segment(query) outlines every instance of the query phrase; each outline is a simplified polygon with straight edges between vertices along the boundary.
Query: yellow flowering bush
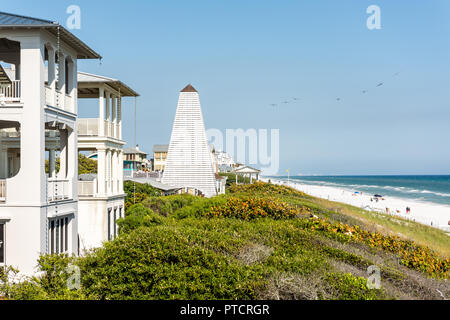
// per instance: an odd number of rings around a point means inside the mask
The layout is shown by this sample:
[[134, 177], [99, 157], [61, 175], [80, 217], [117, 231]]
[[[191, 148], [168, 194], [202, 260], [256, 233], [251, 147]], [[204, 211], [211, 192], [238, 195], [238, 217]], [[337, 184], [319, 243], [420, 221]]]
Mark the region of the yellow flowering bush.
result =
[[304, 214], [310, 213], [310, 209], [306, 207], [294, 207], [286, 203], [273, 198], [246, 198], [230, 197], [226, 203], [221, 205], [212, 207], [206, 215], [210, 217], [228, 217], [237, 218], [245, 220], [249, 220], [261, 217], [270, 217], [274, 219], [279, 219], [292, 218]]
[[252, 193], [265, 194], [270, 196], [277, 195], [291, 195], [298, 196], [304, 198], [312, 198], [304, 193], [296, 190], [292, 188], [286, 186], [267, 183], [258, 181], [252, 184], [246, 184], [240, 185], [232, 184], [229, 188], [229, 192], [234, 194], [241, 193]]
[[331, 223], [324, 219], [317, 218], [315, 219], [309, 219], [306, 225], [309, 230], [316, 231], [324, 231], [344, 240], [360, 242], [375, 248], [379, 248], [396, 254], [401, 259], [400, 263], [412, 269], [419, 270], [437, 278], [449, 279], [450, 274], [450, 259], [441, 259], [435, 252], [428, 248], [417, 245], [415, 242], [401, 239], [396, 236], [387, 236], [377, 233], [364, 230], [357, 226], [351, 226], [341, 223]]

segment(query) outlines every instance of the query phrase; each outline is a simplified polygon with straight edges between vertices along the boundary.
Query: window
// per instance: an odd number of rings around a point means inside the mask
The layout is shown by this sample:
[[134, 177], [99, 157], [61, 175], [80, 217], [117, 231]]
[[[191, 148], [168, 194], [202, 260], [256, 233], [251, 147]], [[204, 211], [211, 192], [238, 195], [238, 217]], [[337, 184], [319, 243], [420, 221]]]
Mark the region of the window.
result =
[[113, 226], [114, 234], [114, 238], [116, 238], [117, 234], [117, 223], [116, 225], [117, 217], [117, 209], [114, 209], [114, 219]]
[[49, 222], [49, 231], [50, 253], [55, 254], [68, 253], [69, 231], [69, 225], [71, 218], [69, 217], [60, 217], [62, 218], [50, 219]]
[[0, 223], [0, 264], [6, 263], [5, 262], [5, 225], [4, 223]]
[[107, 224], [108, 240], [111, 240], [111, 209], [108, 209], [108, 215]]

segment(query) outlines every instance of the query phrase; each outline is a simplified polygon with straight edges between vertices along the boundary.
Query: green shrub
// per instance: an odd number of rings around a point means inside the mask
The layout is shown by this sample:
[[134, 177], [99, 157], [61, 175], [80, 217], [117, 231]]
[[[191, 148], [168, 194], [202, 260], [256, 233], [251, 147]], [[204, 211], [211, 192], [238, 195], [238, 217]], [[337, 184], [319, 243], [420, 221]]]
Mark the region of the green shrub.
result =
[[157, 213], [163, 216], [173, 215], [176, 210], [190, 205], [199, 198], [188, 194], [184, 194], [182, 195], [173, 195], [165, 197], [151, 197], [147, 198], [143, 201], [143, 205], [148, 208]]
[[261, 286], [262, 280], [252, 269], [244, 267], [230, 261], [222, 255], [190, 242], [190, 231], [177, 227], [161, 226], [150, 229], [141, 227], [121, 236], [112, 242], [106, 243], [103, 248], [97, 250], [80, 261], [81, 262], [83, 289], [87, 295], [96, 299], [255, 299], [257, 290]]
[[383, 289], [369, 289], [367, 286], [367, 279], [360, 277], [356, 277], [351, 274], [331, 273], [326, 275], [324, 280], [328, 284], [328, 289], [332, 295], [335, 299], [342, 300], [374, 300], [385, 299], [386, 297]]
[[154, 213], [152, 210], [145, 207], [140, 203], [139, 203], [132, 206], [127, 210], [125, 214], [125, 218], [122, 218], [117, 221], [119, 228], [119, 233], [127, 233], [135, 229], [143, 226], [148, 227], [162, 223], [162, 217]]

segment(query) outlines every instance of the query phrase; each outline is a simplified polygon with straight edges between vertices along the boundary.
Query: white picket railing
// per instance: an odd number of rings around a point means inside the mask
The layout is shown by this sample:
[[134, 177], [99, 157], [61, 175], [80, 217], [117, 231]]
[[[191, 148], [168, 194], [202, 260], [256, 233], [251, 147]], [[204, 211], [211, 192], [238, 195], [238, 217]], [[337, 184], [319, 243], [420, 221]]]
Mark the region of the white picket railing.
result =
[[2, 202], [6, 201], [6, 180], [0, 180], [0, 201]]
[[48, 182], [48, 201], [51, 202], [59, 201], [69, 199], [69, 180], [55, 180], [49, 179]]
[[93, 118], [87, 119], [89, 118], [85, 118], [83, 119], [78, 119], [78, 135], [87, 136], [98, 136], [99, 134], [99, 119], [97, 118]]
[[0, 102], [18, 102], [20, 101], [21, 93], [21, 89], [20, 80], [13, 80], [11, 84], [7, 85], [1, 85], [0, 88]]
[[93, 180], [95, 181], [78, 181], [78, 192], [79, 196], [88, 197], [92, 197], [96, 195], [97, 193], [97, 180]]

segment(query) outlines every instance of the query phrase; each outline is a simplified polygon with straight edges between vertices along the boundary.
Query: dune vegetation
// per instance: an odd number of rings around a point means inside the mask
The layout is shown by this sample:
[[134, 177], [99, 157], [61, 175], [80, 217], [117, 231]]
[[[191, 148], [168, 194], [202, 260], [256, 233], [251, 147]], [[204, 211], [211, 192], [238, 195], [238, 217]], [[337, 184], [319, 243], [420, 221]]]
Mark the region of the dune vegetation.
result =
[[[444, 247], [449, 245], [448, 236], [424, 226], [416, 241], [413, 232], [408, 233], [393, 222], [351, 206], [324, 201], [284, 186], [258, 182], [251, 185], [230, 185], [227, 194], [208, 199], [186, 195], [160, 197], [158, 191], [147, 185], [127, 184], [124, 189], [128, 191], [126, 217], [118, 221], [120, 231], [119, 236], [102, 247], [85, 253], [81, 258], [53, 255], [42, 256], [38, 263], [43, 275], [17, 282], [7, 281], [4, 273], [0, 292], [6, 299], [313, 299], [348, 299], [352, 300], [395, 299], [442, 299], [450, 297], [449, 273], [450, 260]], [[70, 289], [66, 283], [72, 279], [67, 266], [79, 267], [80, 288]], [[379, 270], [380, 287], [374, 287], [374, 271]], [[8, 273], [12, 278], [15, 271], [10, 269]], [[426, 246], [435, 242], [439, 245]]]

